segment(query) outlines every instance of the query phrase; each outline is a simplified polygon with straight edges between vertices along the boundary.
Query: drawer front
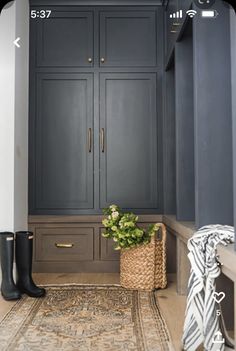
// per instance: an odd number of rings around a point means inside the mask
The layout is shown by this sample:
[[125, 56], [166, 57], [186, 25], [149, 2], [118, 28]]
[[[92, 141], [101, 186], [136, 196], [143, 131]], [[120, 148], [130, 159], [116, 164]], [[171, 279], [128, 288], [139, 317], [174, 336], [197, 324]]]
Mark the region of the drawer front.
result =
[[100, 228], [100, 258], [101, 260], [110, 261], [118, 261], [120, 257], [120, 251], [114, 250], [116, 244], [115, 243], [112, 239], [108, 239], [103, 237], [102, 234], [104, 232], [104, 228]]
[[71, 228], [67, 227], [53, 228], [49, 228], [45, 227], [43, 228], [37, 228], [35, 238], [35, 257], [36, 261], [61, 261], [65, 262], [84, 261], [92, 261], [94, 257], [94, 228]]

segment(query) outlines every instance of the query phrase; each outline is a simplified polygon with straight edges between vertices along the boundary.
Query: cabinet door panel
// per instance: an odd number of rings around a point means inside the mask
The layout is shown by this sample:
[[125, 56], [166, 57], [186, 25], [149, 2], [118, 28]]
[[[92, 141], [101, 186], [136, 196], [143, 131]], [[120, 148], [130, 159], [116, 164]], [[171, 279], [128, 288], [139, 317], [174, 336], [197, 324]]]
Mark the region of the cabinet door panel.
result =
[[68, 12], [56, 11], [54, 10], [48, 19], [37, 21], [37, 29], [38, 33], [37, 38], [38, 43], [37, 48], [37, 66], [47, 66], [52, 67], [59, 66], [63, 67], [92, 66], [88, 59], [93, 57], [93, 12]]
[[115, 12], [102, 12], [100, 15], [100, 56], [104, 58], [105, 62], [100, 64], [103, 66], [156, 66], [156, 15], [154, 11], [117, 11]]
[[35, 145], [35, 190], [36, 194], [35, 205], [36, 209], [51, 210], [57, 211], [63, 208], [64, 212], [75, 209], [82, 209], [93, 208], [93, 149], [89, 153], [88, 144], [88, 130], [93, 128], [93, 76], [89, 74], [45, 74], [38, 74], [37, 83], [37, 110], [36, 114]]
[[157, 126], [156, 122], [157, 118], [156, 111], [156, 74], [152, 73], [120, 73], [105, 73], [100, 75], [100, 94], [101, 98], [100, 109], [100, 123], [105, 132], [104, 147], [104, 152], [100, 151], [101, 176], [100, 187], [101, 191], [100, 196], [100, 206], [104, 207], [114, 202], [124, 208], [144, 209], [157, 207]]

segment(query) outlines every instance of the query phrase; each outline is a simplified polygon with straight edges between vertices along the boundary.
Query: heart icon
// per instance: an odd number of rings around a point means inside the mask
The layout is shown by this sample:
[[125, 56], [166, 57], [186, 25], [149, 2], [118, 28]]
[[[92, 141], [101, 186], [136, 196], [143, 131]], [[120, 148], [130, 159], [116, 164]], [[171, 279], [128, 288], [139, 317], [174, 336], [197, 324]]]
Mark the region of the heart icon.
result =
[[219, 292], [221, 293], [214, 292], [212, 298], [218, 303], [220, 303], [225, 297], [225, 293], [223, 292]]

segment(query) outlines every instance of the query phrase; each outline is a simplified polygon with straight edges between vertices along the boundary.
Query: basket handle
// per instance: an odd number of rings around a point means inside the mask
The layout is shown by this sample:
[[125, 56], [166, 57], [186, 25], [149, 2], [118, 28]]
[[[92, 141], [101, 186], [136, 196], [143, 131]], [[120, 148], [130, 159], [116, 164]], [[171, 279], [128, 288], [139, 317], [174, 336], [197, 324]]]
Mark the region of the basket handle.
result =
[[164, 245], [166, 243], [167, 235], [166, 226], [162, 223], [158, 223], [158, 225], [161, 229], [161, 238], [160, 242], [161, 240]]

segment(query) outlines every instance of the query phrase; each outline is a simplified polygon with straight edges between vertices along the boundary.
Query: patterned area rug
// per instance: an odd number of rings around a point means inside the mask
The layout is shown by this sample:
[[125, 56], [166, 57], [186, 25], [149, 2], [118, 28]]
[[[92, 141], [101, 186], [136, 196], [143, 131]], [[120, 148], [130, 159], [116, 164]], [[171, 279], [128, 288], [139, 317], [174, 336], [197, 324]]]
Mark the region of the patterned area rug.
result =
[[126, 290], [118, 286], [68, 285], [47, 286], [47, 296], [38, 300], [25, 296], [15, 304], [11, 310], [0, 323], [0, 351], [18, 351], [107, 351], [169, 351], [173, 349], [165, 322], [161, 315], [154, 293]]

